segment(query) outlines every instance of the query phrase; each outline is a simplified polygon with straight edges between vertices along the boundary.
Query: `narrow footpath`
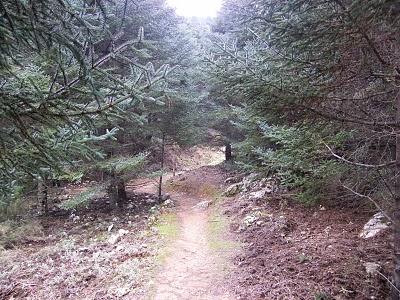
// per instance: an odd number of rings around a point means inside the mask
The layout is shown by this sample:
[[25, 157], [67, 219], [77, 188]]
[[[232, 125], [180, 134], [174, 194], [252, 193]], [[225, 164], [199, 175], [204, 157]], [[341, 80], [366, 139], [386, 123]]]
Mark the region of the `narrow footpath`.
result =
[[159, 300], [187, 300], [191, 299], [206, 300], [217, 299], [226, 300], [235, 299], [228, 291], [224, 282], [224, 276], [231, 266], [229, 258], [235, 250], [234, 244], [226, 233], [226, 228], [221, 224], [224, 220], [218, 209], [219, 188], [217, 183], [221, 181], [221, 175], [216, 167], [206, 167], [186, 173], [183, 178], [177, 178], [176, 182], [172, 179], [168, 185], [168, 192], [177, 206], [176, 217], [177, 234], [166, 246], [166, 258], [162, 263], [154, 279], [154, 292], [150, 299]]

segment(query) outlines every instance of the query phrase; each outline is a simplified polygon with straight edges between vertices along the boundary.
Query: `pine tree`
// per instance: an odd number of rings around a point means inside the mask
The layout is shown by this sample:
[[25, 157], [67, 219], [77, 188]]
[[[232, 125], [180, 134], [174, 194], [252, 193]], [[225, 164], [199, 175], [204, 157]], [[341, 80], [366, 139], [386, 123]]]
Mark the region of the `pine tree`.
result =
[[[125, 5], [120, 3], [115, 4], [105, 1], [80, 1], [72, 3], [65, 1], [3, 1], [0, 5], [1, 14], [0, 27], [1, 44], [0, 59], [0, 91], [1, 95], [0, 114], [2, 125], [0, 132], [0, 154], [1, 201], [5, 206], [12, 200], [10, 196], [17, 193], [20, 188], [43, 178], [51, 178], [65, 174], [67, 167], [103, 158], [102, 148], [94, 147], [102, 140], [109, 139], [116, 134], [117, 130], [112, 124], [101, 133], [101, 126], [116, 118], [127, 117], [139, 121], [143, 118], [135, 109], [155, 100], [147, 95], [152, 86], [164, 80], [170, 70], [163, 69], [162, 72], [153, 72], [146, 67], [147, 62], [146, 49], [154, 46], [144, 38], [144, 27], [138, 27], [135, 33], [124, 34], [120, 31], [127, 19]], [[122, 72], [119, 66], [123, 63], [125, 68]]]
[[[237, 104], [243, 113], [240, 123], [245, 130], [247, 138], [243, 143], [244, 161], [249, 166], [280, 173], [287, 184], [296, 186], [305, 198], [327, 196], [342, 197], [350, 191], [356, 197], [373, 200], [373, 204], [385, 212], [394, 223], [396, 265], [400, 265], [399, 181], [398, 120], [397, 113], [400, 109], [398, 92], [398, 57], [400, 46], [395, 37], [400, 20], [397, 3], [390, 1], [344, 1], [340, 0], [306, 1], [251, 1], [227, 1], [217, 29], [224, 33], [225, 40], [216, 41], [210, 61], [225, 96], [234, 95], [243, 100], [244, 104]], [[400, 282], [399, 267], [394, 271], [394, 299], [398, 299]]]

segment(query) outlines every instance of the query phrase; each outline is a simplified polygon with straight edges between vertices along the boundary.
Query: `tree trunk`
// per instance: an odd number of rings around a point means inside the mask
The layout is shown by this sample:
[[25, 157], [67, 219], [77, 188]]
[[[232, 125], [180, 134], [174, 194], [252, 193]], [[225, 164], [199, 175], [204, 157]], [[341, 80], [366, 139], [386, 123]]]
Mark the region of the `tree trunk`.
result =
[[230, 143], [228, 142], [226, 142], [225, 145], [225, 160], [228, 161], [232, 160], [233, 156], [232, 158], [232, 147]]
[[117, 181], [117, 204], [119, 208], [122, 208], [124, 204], [127, 200], [126, 188], [124, 180], [121, 178], [120, 177]]
[[161, 174], [159, 180], [158, 193], [158, 197], [160, 203], [162, 200], [162, 191], [163, 175], [164, 163], [165, 145], [165, 133], [163, 133], [162, 136], [161, 154], [161, 165], [160, 163]]
[[44, 215], [48, 215], [49, 211], [48, 206], [48, 189], [47, 182], [46, 178], [44, 178], [40, 177], [39, 179], [38, 177], [38, 193], [37, 198], [38, 196], [38, 201], [40, 204]]
[[[392, 290], [392, 300], [400, 300], [400, 292], [399, 294], [400, 286], [400, 135], [398, 127], [396, 129], [396, 154], [395, 185], [395, 199], [393, 215], [393, 229], [394, 263], [393, 285]], [[396, 122], [399, 127], [400, 123], [400, 93], [399, 91], [395, 99], [396, 113]]]
[[108, 187], [107, 188], [107, 193], [109, 197], [111, 206], [113, 210], [117, 205], [118, 203], [118, 197], [117, 182], [114, 171], [112, 171], [110, 175], [110, 183]]

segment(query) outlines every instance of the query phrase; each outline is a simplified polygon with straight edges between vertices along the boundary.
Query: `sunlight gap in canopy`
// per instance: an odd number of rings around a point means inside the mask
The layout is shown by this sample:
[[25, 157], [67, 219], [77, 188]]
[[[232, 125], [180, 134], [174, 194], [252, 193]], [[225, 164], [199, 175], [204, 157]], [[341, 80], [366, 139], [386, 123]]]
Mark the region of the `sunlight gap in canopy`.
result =
[[177, 14], [186, 17], [215, 17], [220, 9], [222, 4], [222, 0], [167, 0], [168, 4], [176, 9]]

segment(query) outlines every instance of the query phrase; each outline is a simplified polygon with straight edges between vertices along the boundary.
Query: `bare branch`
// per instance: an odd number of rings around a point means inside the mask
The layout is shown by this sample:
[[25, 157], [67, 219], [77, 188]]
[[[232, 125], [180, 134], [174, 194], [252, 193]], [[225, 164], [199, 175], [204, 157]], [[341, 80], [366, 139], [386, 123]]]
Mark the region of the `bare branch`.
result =
[[389, 221], [393, 223], [393, 221], [391, 217], [385, 213], [385, 212], [378, 203], [374, 199], [367, 195], [362, 194], [347, 186], [342, 183], [342, 185], [343, 187], [351, 192], [356, 195], [362, 198], [366, 198], [367, 199], [375, 205], [378, 210], [382, 212]]
[[348, 164], [366, 168], [383, 168], [395, 165], [396, 163], [396, 161], [392, 161], [382, 164], [375, 165], [360, 163], [351, 161], [343, 157], [338, 155], [325, 143], [323, 143], [326, 147], [331, 153], [334, 157]]

